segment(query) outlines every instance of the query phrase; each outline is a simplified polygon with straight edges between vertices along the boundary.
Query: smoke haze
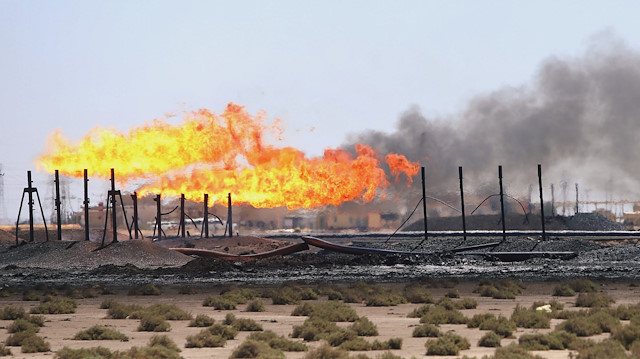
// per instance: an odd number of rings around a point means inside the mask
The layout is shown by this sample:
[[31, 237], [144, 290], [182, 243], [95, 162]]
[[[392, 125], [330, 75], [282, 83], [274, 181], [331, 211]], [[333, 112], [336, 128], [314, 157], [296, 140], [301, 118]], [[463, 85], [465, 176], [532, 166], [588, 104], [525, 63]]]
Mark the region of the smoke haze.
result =
[[640, 53], [631, 49], [621, 40], [608, 31], [592, 38], [584, 54], [576, 58], [551, 57], [543, 61], [531, 84], [515, 87], [507, 87], [473, 98], [461, 113], [445, 118], [426, 118], [418, 108], [411, 108], [401, 115], [394, 133], [371, 131], [349, 135], [345, 146], [351, 146], [355, 143], [369, 144], [379, 149], [380, 153], [394, 152], [405, 154], [409, 160], [418, 161], [427, 168], [427, 183], [432, 192], [445, 192], [456, 189], [458, 165], [463, 167], [466, 185], [477, 190], [490, 183], [495, 192], [497, 185], [497, 165], [503, 165], [504, 180], [521, 193], [532, 183], [537, 190], [537, 163], [542, 164], [545, 187], [554, 182], [567, 181], [572, 189], [574, 181], [601, 194], [613, 190], [616, 197], [637, 197], [640, 192], [640, 162], [637, 157], [640, 152]]

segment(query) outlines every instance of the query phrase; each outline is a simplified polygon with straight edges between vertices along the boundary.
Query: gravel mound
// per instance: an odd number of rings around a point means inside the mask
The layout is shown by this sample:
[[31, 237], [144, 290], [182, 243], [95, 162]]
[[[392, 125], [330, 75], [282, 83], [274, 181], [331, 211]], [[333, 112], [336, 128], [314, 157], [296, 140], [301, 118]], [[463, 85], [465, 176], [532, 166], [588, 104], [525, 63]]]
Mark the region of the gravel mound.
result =
[[141, 268], [152, 268], [170, 266], [181, 266], [192, 260], [192, 258], [149, 242], [138, 240], [123, 241], [107, 245], [102, 249], [98, 243], [87, 241], [51, 241], [24, 243], [20, 246], [7, 249], [0, 253], [0, 261], [3, 265], [8, 266], [60, 269], [84, 268], [89, 269], [98, 267], [102, 265], [121, 265], [132, 264]]
[[580, 230], [601, 231], [624, 230], [624, 226], [611, 220], [599, 213], [580, 213], [571, 217], [567, 222], [567, 229], [572, 230]]

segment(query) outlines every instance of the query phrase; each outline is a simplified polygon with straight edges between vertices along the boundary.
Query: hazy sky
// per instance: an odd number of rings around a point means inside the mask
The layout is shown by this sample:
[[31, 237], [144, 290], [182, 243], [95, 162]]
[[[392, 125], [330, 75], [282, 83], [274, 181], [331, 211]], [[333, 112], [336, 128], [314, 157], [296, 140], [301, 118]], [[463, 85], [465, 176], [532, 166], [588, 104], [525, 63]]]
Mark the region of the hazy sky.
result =
[[[311, 156], [320, 155], [325, 147], [338, 147], [348, 134], [370, 129], [392, 132], [398, 116], [415, 104], [426, 116], [444, 116], [462, 111], [470, 97], [508, 86], [527, 86], [542, 62], [549, 57], [570, 58], [583, 53], [591, 37], [603, 31], [612, 31], [634, 49], [640, 48], [639, 1], [312, 1], [54, 1], [0, 0], [0, 99], [1, 121], [0, 160], [4, 175], [6, 215], [14, 222], [28, 168], [35, 171], [34, 159], [44, 151], [46, 136], [58, 128], [70, 139], [78, 139], [96, 125], [124, 130], [185, 110], [207, 108], [221, 114], [229, 101], [244, 105], [252, 113], [265, 109], [270, 118], [279, 117], [285, 125], [285, 144], [296, 146]], [[49, 178], [41, 174], [36, 176], [36, 185], [48, 196]], [[179, 117], [168, 121], [179, 123]]]

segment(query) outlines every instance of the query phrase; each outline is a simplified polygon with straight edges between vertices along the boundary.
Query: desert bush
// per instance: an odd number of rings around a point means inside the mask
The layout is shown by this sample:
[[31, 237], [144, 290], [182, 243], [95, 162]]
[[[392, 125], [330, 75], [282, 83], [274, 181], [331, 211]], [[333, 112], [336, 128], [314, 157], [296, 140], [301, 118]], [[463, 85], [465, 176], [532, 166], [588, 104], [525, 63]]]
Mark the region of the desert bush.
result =
[[579, 359], [600, 359], [604, 358], [611, 359], [624, 359], [628, 358], [624, 348], [620, 343], [614, 340], [606, 339], [598, 343], [580, 350], [576, 358]]
[[216, 347], [223, 347], [226, 343], [226, 339], [220, 335], [214, 334], [208, 329], [204, 329], [197, 334], [187, 337], [185, 347], [190, 348]]
[[410, 313], [406, 316], [409, 318], [419, 318], [425, 315], [430, 309], [433, 305], [429, 304], [425, 304], [416, 308]]
[[157, 296], [161, 294], [162, 294], [162, 292], [160, 288], [150, 283], [147, 283], [129, 290], [128, 295], [137, 296]]
[[111, 359], [114, 357], [114, 353], [110, 349], [102, 347], [84, 348], [76, 349], [72, 349], [66, 346], [61, 349], [55, 352], [54, 359], [83, 359], [87, 358], [96, 359]]
[[170, 324], [160, 315], [156, 315], [150, 314], [152, 315], [145, 315], [141, 317], [139, 325], [137, 329], [138, 331], [161, 332], [165, 332], [170, 330]]
[[477, 291], [482, 296], [491, 297], [495, 299], [515, 299], [516, 296], [521, 293], [524, 288], [523, 284], [510, 279], [506, 279], [495, 283], [485, 281], [481, 282]]
[[155, 346], [160, 346], [176, 352], [180, 352], [181, 350], [174, 341], [170, 339], [167, 335], [153, 335], [150, 339], [148, 345], [152, 347]]
[[495, 318], [495, 315], [490, 313], [479, 313], [481, 314], [476, 314], [472, 317], [468, 319], [466, 324], [468, 328], [478, 328], [483, 322], [492, 318]]
[[630, 324], [628, 325], [622, 326], [614, 330], [611, 337], [621, 343], [626, 349], [630, 349], [631, 345], [636, 341], [640, 340], [640, 325]]
[[598, 308], [609, 307], [610, 304], [614, 303], [614, 300], [608, 296], [604, 294], [594, 293], [593, 291], [588, 293], [580, 293], [577, 298], [575, 303], [576, 307], [583, 307]]
[[236, 321], [237, 317], [232, 313], [227, 313], [223, 322], [226, 325], [231, 325]]
[[575, 291], [576, 292], [582, 293], [593, 292], [597, 292], [599, 288], [597, 284], [588, 279], [573, 279], [568, 282], [569, 287]]
[[475, 309], [477, 306], [477, 300], [473, 298], [467, 297], [465, 297], [456, 302], [457, 309]]
[[227, 340], [233, 340], [237, 334], [237, 330], [227, 325], [216, 323], [206, 329], [207, 330], [212, 333], [212, 334], [217, 335]]
[[7, 327], [8, 333], [14, 333], [26, 331], [30, 331], [34, 333], [38, 332], [40, 328], [41, 327], [23, 318], [19, 318], [14, 321]]
[[460, 294], [458, 290], [454, 288], [448, 289], [444, 296], [448, 298], [460, 298]]
[[132, 359], [151, 358], [174, 359], [182, 359], [178, 352], [168, 349], [162, 346], [147, 346], [145, 347], [131, 347], [128, 351], [124, 352], [117, 352], [116, 359]]
[[372, 350], [372, 344], [368, 342], [368, 341], [361, 337], [355, 337], [345, 341], [340, 344], [338, 348], [349, 351], [365, 351]]
[[558, 328], [582, 337], [589, 336], [606, 332], [613, 332], [620, 324], [619, 320], [608, 313], [603, 311], [598, 311], [585, 316], [578, 316], [568, 319], [559, 325]]
[[489, 357], [483, 357], [483, 359], [544, 359], [543, 357], [529, 353], [529, 352], [517, 345], [513, 343], [505, 347], [501, 347], [497, 348], [493, 356]]
[[254, 320], [249, 318], [237, 318], [231, 325], [235, 330], [240, 331], [262, 331], [263, 329], [261, 325]]
[[397, 306], [395, 305], [406, 303], [406, 299], [399, 291], [392, 289], [384, 288], [380, 287], [376, 292], [369, 295], [365, 300], [366, 306]]
[[12, 293], [13, 292], [11, 288], [6, 286], [1, 288], [0, 289], [0, 297], [4, 298], [9, 297]]
[[100, 305], [100, 309], [109, 309], [120, 304], [115, 299], [111, 298], [107, 298], [102, 301]]
[[431, 295], [429, 290], [425, 287], [421, 285], [416, 283], [412, 283], [404, 287], [403, 291], [403, 295], [409, 303], [432, 303], [435, 301]]
[[39, 301], [40, 299], [40, 294], [38, 294], [35, 290], [29, 289], [30, 290], [26, 290], [23, 292], [22, 299], [24, 301]]
[[502, 341], [503, 336], [499, 335], [492, 331], [487, 333], [481, 337], [478, 343], [478, 346], [483, 347], [500, 347], [501, 339]]
[[41, 299], [40, 305], [31, 309], [31, 314], [69, 314], [74, 313], [77, 307], [77, 303], [74, 299], [66, 297], [58, 297], [46, 296]]
[[13, 355], [10, 349], [6, 347], [5, 346], [4, 344], [0, 344], [0, 356], [8, 356]]
[[5, 341], [6, 346], [21, 346], [23, 341], [28, 337], [32, 336], [36, 336], [36, 333], [29, 331], [23, 331], [21, 332], [17, 332], [10, 335], [9, 335]]
[[47, 352], [51, 350], [50, 343], [45, 341], [44, 338], [35, 335], [31, 335], [23, 339], [21, 343], [21, 353], [32, 353]]
[[534, 309], [530, 309], [523, 307], [518, 304], [515, 308], [511, 316], [511, 320], [515, 323], [517, 327], [526, 328], [550, 328], [550, 316], [548, 313]]
[[134, 304], [129, 305], [120, 303], [114, 301], [107, 303], [103, 302], [102, 305], [108, 305], [109, 307], [107, 312], [107, 316], [113, 319], [125, 319], [131, 316], [135, 312], [142, 310], [143, 308], [142, 306]]
[[343, 300], [343, 295], [341, 291], [337, 288], [332, 286], [324, 285], [323, 286], [319, 286], [315, 291], [318, 295], [327, 296], [328, 300]]
[[240, 288], [236, 286], [234, 286], [224, 289], [220, 292], [220, 296], [233, 302], [237, 304], [245, 304], [249, 301], [259, 296], [259, 294], [256, 290], [248, 288]]
[[640, 303], [638, 304], [625, 304], [617, 306], [615, 309], [610, 310], [611, 314], [619, 319], [624, 320], [630, 320], [635, 317], [640, 318]]
[[147, 307], [143, 307], [130, 313], [129, 317], [133, 319], [140, 319], [145, 316], [159, 316], [166, 320], [188, 320], [192, 319], [192, 315], [190, 313], [186, 312], [174, 305], [166, 304], [154, 304]]
[[284, 359], [285, 357], [284, 353], [280, 350], [272, 348], [265, 342], [247, 339], [247, 340], [240, 344], [232, 353], [230, 358], [249, 358], [272, 359]]
[[232, 310], [236, 309], [236, 302], [230, 299], [217, 295], [207, 296], [203, 302], [203, 306], [208, 307], [212, 307], [217, 310]]
[[291, 336], [294, 338], [302, 338], [306, 341], [314, 341], [326, 338], [330, 333], [341, 330], [334, 322], [333, 322], [320, 318], [308, 318], [302, 325], [294, 326]]
[[412, 336], [415, 337], [438, 337], [441, 333], [440, 331], [435, 325], [431, 324], [424, 324], [414, 328]]
[[103, 326], [95, 325], [87, 329], [79, 332], [74, 335], [71, 339], [78, 340], [115, 340], [128, 341], [128, 337], [122, 333], [112, 329]]
[[292, 287], [288, 286], [284, 286], [276, 290], [272, 290], [266, 294], [271, 298], [274, 305], [298, 304], [302, 299], [300, 291]]
[[266, 342], [271, 348], [278, 349], [283, 351], [292, 352], [306, 351], [307, 347], [305, 344], [287, 339], [283, 336], [278, 336], [275, 332], [268, 330], [260, 332], [254, 332], [249, 335], [247, 339], [258, 341]]
[[573, 296], [577, 293], [567, 284], [563, 284], [555, 287], [553, 292], [553, 296], [561, 296], [568, 297]]
[[371, 344], [371, 349], [374, 350], [398, 350], [402, 348], [402, 342], [403, 342], [401, 338], [391, 338], [386, 341], [382, 341], [376, 340]]
[[439, 306], [433, 306], [420, 318], [420, 323], [439, 324], [466, 324], [467, 319], [462, 313], [455, 309], [448, 310], [443, 307]]
[[20, 306], [13, 305], [9, 305], [0, 310], [0, 319], [5, 320], [14, 320], [22, 318], [26, 318], [27, 314], [24, 308]]
[[359, 317], [353, 324], [348, 327], [348, 329], [353, 331], [359, 336], [378, 336], [378, 331], [377, 326], [366, 317]]
[[328, 302], [312, 303], [305, 303], [296, 307], [292, 313], [293, 316], [307, 316], [311, 318], [317, 317], [325, 319], [329, 321], [338, 322], [353, 322], [358, 319], [357, 313], [347, 304], [335, 301], [326, 301]]
[[348, 359], [350, 355], [346, 351], [332, 347], [327, 344], [324, 344], [315, 349], [311, 350], [305, 355], [303, 359]]
[[[339, 346], [345, 342], [353, 340], [357, 338], [357, 334], [355, 332], [348, 330], [344, 328], [339, 328], [328, 333], [325, 338], [329, 345], [334, 346], [334, 347]], [[341, 348], [344, 349], [346, 348]]]
[[255, 299], [248, 302], [248, 303], [245, 311], [250, 312], [263, 312], [266, 310], [263, 301], [259, 299]]
[[520, 336], [519, 341], [519, 345], [523, 348], [527, 350], [561, 350], [566, 349], [560, 338], [556, 336], [548, 334], [543, 334], [539, 333], [537, 334], [524, 334]]
[[207, 315], [203, 314], [199, 314], [193, 319], [192, 319], [188, 326], [191, 327], [208, 327], [214, 324], [215, 320]]
[[434, 340], [430, 340], [425, 343], [425, 346], [427, 350], [427, 355], [458, 355], [460, 350], [465, 350], [470, 348], [470, 345], [467, 339], [456, 334], [452, 332], [448, 332]]
[[501, 315], [490, 317], [480, 323], [478, 328], [481, 330], [490, 330], [495, 333], [505, 338], [511, 337], [513, 331], [515, 331], [517, 327], [514, 322], [507, 318]]

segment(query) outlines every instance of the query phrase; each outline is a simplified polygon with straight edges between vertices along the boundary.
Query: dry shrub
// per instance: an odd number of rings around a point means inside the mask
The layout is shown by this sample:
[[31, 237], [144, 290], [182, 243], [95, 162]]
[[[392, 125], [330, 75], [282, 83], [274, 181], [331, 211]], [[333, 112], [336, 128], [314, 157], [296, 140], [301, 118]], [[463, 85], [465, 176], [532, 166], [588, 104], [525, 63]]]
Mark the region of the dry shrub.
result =
[[192, 319], [188, 326], [191, 327], [208, 327], [214, 324], [215, 320], [207, 315], [203, 314], [199, 314], [193, 319]]
[[203, 302], [203, 306], [208, 307], [212, 307], [217, 310], [232, 310], [236, 309], [236, 302], [230, 299], [217, 295], [207, 296]]
[[87, 329], [79, 332], [74, 335], [71, 339], [78, 340], [115, 340], [128, 341], [128, 337], [122, 333], [112, 329], [103, 326], [95, 325]]
[[69, 314], [74, 313], [77, 307], [77, 303], [74, 299], [66, 297], [60, 297], [46, 296], [41, 299], [40, 305], [31, 309], [31, 314]]
[[414, 328], [412, 336], [415, 337], [437, 337], [442, 334], [441, 333], [439, 329], [434, 325], [430, 324], [424, 324]]
[[470, 344], [467, 339], [452, 332], [448, 332], [434, 340], [430, 340], [425, 343], [425, 346], [427, 350], [427, 355], [458, 355], [460, 350], [465, 350], [470, 348]]
[[588, 293], [580, 293], [577, 298], [575, 303], [576, 307], [581, 307], [598, 308], [609, 307], [610, 304], [614, 303], [614, 300], [608, 296], [604, 294], [594, 293], [593, 291]]
[[548, 313], [534, 309], [531, 309], [523, 307], [518, 304], [515, 308], [511, 316], [511, 320], [519, 327], [524, 328], [550, 328], [550, 316]]
[[141, 318], [140, 323], [138, 327], [138, 331], [161, 332], [165, 332], [170, 330], [170, 325], [161, 315], [149, 314], [150, 315], [145, 315]]
[[262, 300], [258, 299], [254, 299], [248, 303], [246, 308], [245, 311], [250, 312], [264, 312], [266, 309], [264, 304]]
[[185, 346], [188, 348], [218, 347], [223, 347], [226, 343], [226, 339], [219, 335], [213, 334], [209, 329], [204, 329], [197, 334], [187, 337]]
[[328, 302], [312, 303], [305, 303], [296, 307], [292, 313], [293, 316], [308, 316], [312, 318], [318, 317], [323, 318], [329, 321], [338, 322], [353, 322], [358, 319], [357, 312], [348, 305], [344, 303], [335, 301], [326, 301]]
[[306, 351], [307, 347], [305, 344], [287, 339], [283, 336], [278, 336], [274, 331], [266, 330], [268, 331], [257, 332], [251, 333], [248, 337], [248, 339], [257, 341], [261, 341], [267, 343], [271, 348], [278, 349], [283, 351], [292, 352]]
[[415, 283], [413, 283], [406, 286], [403, 290], [403, 294], [407, 301], [411, 303], [433, 303], [434, 300], [430, 293], [429, 289], [422, 285]]
[[492, 331], [487, 333], [481, 337], [478, 343], [478, 346], [483, 347], [500, 347], [501, 345], [501, 340], [504, 338]]
[[378, 331], [377, 326], [366, 317], [359, 317], [353, 324], [348, 327], [348, 329], [353, 331], [359, 336], [378, 336]]
[[157, 296], [161, 294], [162, 294], [162, 292], [160, 288], [150, 283], [148, 283], [134, 288], [131, 288], [127, 295], [146, 296]]
[[272, 359], [284, 359], [285, 357], [284, 353], [280, 350], [272, 348], [265, 342], [247, 339], [247, 340], [240, 344], [232, 353], [230, 358], [249, 358]]

